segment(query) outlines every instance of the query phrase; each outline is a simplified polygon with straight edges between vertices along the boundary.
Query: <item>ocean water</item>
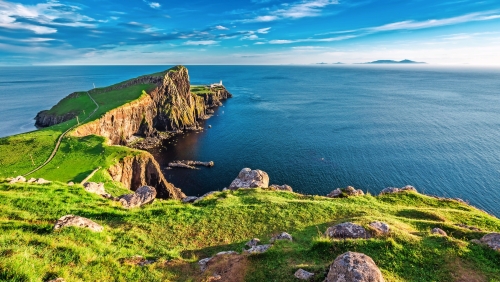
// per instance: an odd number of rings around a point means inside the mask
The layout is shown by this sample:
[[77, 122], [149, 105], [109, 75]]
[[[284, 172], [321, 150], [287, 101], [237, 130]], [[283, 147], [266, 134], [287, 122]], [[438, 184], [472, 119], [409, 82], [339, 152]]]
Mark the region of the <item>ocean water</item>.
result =
[[[262, 169], [269, 174], [271, 183], [291, 185], [296, 192], [324, 195], [336, 188], [350, 185], [374, 194], [386, 187], [401, 187], [408, 184], [427, 194], [448, 197], [458, 197], [500, 217], [500, 69], [464, 67], [452, 68], [429, 66], [359, 66], [188, 66], [192, 84], [207, 84], [222, 80], [226, 87], [234, 96], [217, 109], [214, 116], [205, 122], [205, 127], [213, 126], [201, 132], [191, 132], [166, 142], [163, 147], [152, 152], [163, 166], [172, 160], [185, 159], [216, 162], [214, 167], [197, 170], [172, 169], [164, 171], [167, 179], [190, 195], [199, 195], [228, 186], [242, 168]], [[169, 66], [112, 66], [106, 67], [42, 67], [0, 68], [0, 136], [32, 130], [33, 118], [39, 110], [47, 108], [72, 91], [91, 89], [94, 82], [97, 86], [104, 86], [143, 74], [163, 70]]]

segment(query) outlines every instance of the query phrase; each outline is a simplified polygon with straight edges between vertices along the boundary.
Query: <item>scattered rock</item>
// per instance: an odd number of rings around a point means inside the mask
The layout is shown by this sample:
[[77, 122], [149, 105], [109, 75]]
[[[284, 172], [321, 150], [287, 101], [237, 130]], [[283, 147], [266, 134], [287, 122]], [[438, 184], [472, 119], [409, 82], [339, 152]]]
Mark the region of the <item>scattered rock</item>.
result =
[[376, 221], [371, 223], [368, 225], [379, 233], [385, 235], [389, 234], [390, 229], [389, 225], [383, 222]]
[[480, 232], [483, 231], [479, 228], [473, 226], [469, 226], [464, 224], [456, 224], [454, 225], [460, 227], [474, 231]]
[[398, 193], [407, 191], [416, 192], [418, 191], [413, 187], [414, 186], [408, 185], [407, 186], [400, 188], [388, 187], [382, 190], [379, 195], [388, 194]]
[[270, 243], [272, 243], [276, 241], [277, 240], [286, 240], [293, 241], [293, 240], [292, 236], [289, 233], [285, 232], [281, 232], [283, 233], [274, 236], [270, 239]]
[[269, 177], [267, 173], [263, 171], [259, 170], [252, 170], [249, 168], [243, 168], [239, 173], [237, 178], [233, 181], [229, 187], [229, 189], [234, 190], [241, 188], [255, 188], [259, 187], [264, 188], [268, 188], [269, 184]]
[[14, 178], [9, 181], [10, 184], [18, 183], [22, 182], [26, 182], [26, 178], [22, 176], [18, 176]]
[[212, 167], [214, 166], [214, 162], [212, 161], [206, 162], [187, 160], [180, 160], [178, 161], [170, 162], [169, 165], [169, 167], [176, 167], [194, 169], [198, 169], [194, 166], [201, 166]]
[[172, 168], [173, 167], [181, 168], [194, 169], [199, 169], [193, 166], [182, 163], [176, 163], [172, 162], [167, 165]]
[[199, 197], [193, 196], [188, 196], [182, 199], [183, 204], [184, 203], [191, 203], [195, 202], [198, 198]]
[[144, 266], [152, 264], [157, 261], [155, 260], [148, 260], [141, 256], [137, 255], [130, 258], [121, 259], [119, 260], [122, 264], [140, 266]]
[[213, 256], [208, 258], [202, 259], [198, 262], [198, 264], [200, 267], [200, 269], [202, 272], [206, 270], [208, 262], [212, 260], [214, 258], [218, 256], [228, 255], [237, 254], [239, 253], [232, 251], [223, 251], [225, 252], [220, 252]]
[[82, 217], [69, 214], [58, 219], [54, 226], [54, 230], [57, 230], [66, 227], [72, 226], [76, 227], [87, 228], [95, 232], [99, 232], [103, 231], [103, 227], [100, 225], [89, 219]]
[[293, 191], [292, 187], [286, 184], [282, 185], [279, 185], [273, 184], [268, 187], [275, 190], [286, 191], [293, 192]]
[[74, 182], [68, 182], [67, 185], [70, 186], [74, 186]]
[[294, 276], [299, 279], [303, 280], [307, 280], [311, 279], [314, 275], [314, 273], [311, 273], [306, 271], [302, 269], [298, 269], [295, 273]]
[[443, 236], [447, 236], [447, 233], [443, 230], [439, 228], [434, 228], [431, 230], [431, 234], [433, 234]]
[[244, 251], [245, 253], [252, 254], [258, 254], [266, 252], [272, 245], [271, 244], [267, 244], [265, 245], [259, 245], [252, 247], [249, 249]]
[[29, 178], [31, 179], [27, 180], [27, 183], [32, 183], [36, 181], [36, 179], [34, 178]]
[[103, 198], [114, 199], [114, 197], [109, 194], [105, 191], [104, 184], [102, 183], [89, 182], [85, 182], [83, 185], [85, 190], [88, 192], [96, 194], [105, 197]]
[[327, 236], [331, 238], [355, 238], [353, 239], [361, 238], [365, 239], [369, 238], [369, 236], [366, 230], [362, 226], [355, 224], [351, 222], [346, 222], [328, 228], [325, 234]]
[[327, 193], [327, 197], [334, 198], [340, 197], [342, 194], [342, 192], [340, 188], [338, 188], [332, 191], [328, 194]]
[[42, 178], [37, 179], [34, 183], [39, 184], [46, 184], [51, 183], [51, 182]]
[[495, 250], [500, 251], [500, 233], [489, 233], [491, 234], [484, 235], [480, 240], [480, 242], [487, 245], [491, 248]]
[[381, 282], [385, 281], [379, 269], [373, 260], [365, 254], [353, 252], [346, 252], [336, 258], [332, 265], [331, 265], [325, 282], [345, 282], [349, 281], [356, 282]]
[[136, 193], [123, 195], [118, 198], [118, 201], [126, 208], [130, 208], [139, 207], [146, 204], [152, 203], [156, 197], [157, 193], [155, 188], [150, 186], [142, 186], [135, 191], [135, 192]]
[[198, 202], [202, 200], [210, 195], [211, 195], [218, 192], [219, 191], [211, 191], [209, 192], [208, 192], [200, 197], [199, 197], [193, 202]]
[[250, 248], [257, 246], [260, 242], [260, 239], [256, 238], [254, 238], [252, 239], [245, 244], [245, 246], [249, 247]]

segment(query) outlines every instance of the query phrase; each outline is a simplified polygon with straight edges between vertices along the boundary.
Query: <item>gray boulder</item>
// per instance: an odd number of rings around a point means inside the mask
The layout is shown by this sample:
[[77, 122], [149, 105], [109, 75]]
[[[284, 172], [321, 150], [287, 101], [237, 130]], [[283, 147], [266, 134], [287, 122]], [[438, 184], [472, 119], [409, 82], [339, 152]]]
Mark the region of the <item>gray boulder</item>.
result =
[[123, 195], [118, 198], [118, 201], [126, 208], [133, 208], [142, 206], [146, 204], [152, 203], [156, 197], [157, 193], [155, 188], [150, 186], [142, 186], [135, 191], [135, 192], [136, 193]]
[[362, 226], [355, 224], [351, 222], [346, 222], [328, 228], [325, 234], [327, 236], [331, 238], [343, 238], [341, 239], [350, 238], [356, 239], [359, 238], [366, 239], [370, 237], [366, 230]]
[[345, 190], [345, 193], [349, 196], [363, 196], [364, 194], [364, 192], [360, 189], [356, 189], [353, 187], [352, 186], [348, 186]]
[[383, 222], [376, 221], [369, 224], [369, 226], [375, 230], [380, 234], [386, 235], [389, 234], [390, 229], [389, 225]]
[[325, 282], [383, 282], [385, 281], [379, 269], [373, 260], [365, 254], [353, 252], [346, 252], [336, 258], [332, 265], [331, 265]]
[[275, 190], [283, 191], [286, 191], [293, 192], [293, 191], [292, 187], [286, 184], [280, 185], [273, 184], [268, 187]]
[[311, 273], [306, 271], [302, 269], [298, 269], [294, 274], [295, 277], [302, 280], [307, 280], [311, 279], [314, 275], [314, 273]]
[[199, 197], [195, 200], [194, 201], [194, 202], [198, 202], [209, 196], [218, 192], [219, 191], [211, 191], [209, 192], [208, 192], [205, 194]]
[[443, 230], [439, 228], [434, 228], [431, 230], [431, 234], [443, 236], [447, 236], [447, 233]]
[[257, 238], [253, 238], [253, 239], [249, 241], [244, 245], [247, 247], [251, 248], [257, 246], [260, 242], [261, 241]]
[[277, 240], [286, 240], [293, 241], [292, 235], [286, 232], [283, 232], [279, 234], [274, 236], [270, 239], [270, 243], [272, 243], [276, 241]]
[[89, 182], [85, 182], [83, 185], [85, 190], [88, 192], [96, 194], [109, 199], [114, 199], [114, 197], [105, 191], [104, 184], [102, 183]]
[[326, 197], [335, 198], [340, 197], [342, 194], [342, 190], [339, 188], [336, 189], [332, 191], [329, 194], [328, 193]]
[[199, 197], [193, 196], [188, 196], [182, 199], [183, 204], [184, 203], [191, 203], [195, 202], [198, 198]]
[[18, 183], [22, 182], [26, 182], [26, 178], [22, 176], [18, 176], [14, 178], [9, 181], [10, 184]]
[[379, 195], [387, 194], [391, 194], [403, 192], [417, 192], [417, 191], [413, 186], [409, 185], [406, 186], [401, 188], [388, 187], [382, 190]]
[[102, 232], [104, 228], [100, 225], [89, 219], [82, 217], [69, 214], [58, 219], [54, 226], [54, 230], [57, 230], [62, 228], [71, 226], [90, 229], [91, 231], [98, 232]]
[[269, 184], [269, 177], [267, 173], [263, 171], [259, 170], [252, 170], [249, 168], [243, 168], [239, 173], [237, 178], [230, 183], [229, 189], [234, 190], [241, 188], [255, 188], [259, 187], [264, 188], [268, 188]]
[[271, 244], [267, 244], [265, 245], [258, 245], [253, 247], [249, 249], [244, 251], [245, 253], [252, 254], [258, 254], [266, 252], [272, 245]]
[[480, 240], [480, 242], [487, 245], [491, 248], [495, 250], [500, 251], [500, 233], [489, 233], [491, 234], [484, 235]]

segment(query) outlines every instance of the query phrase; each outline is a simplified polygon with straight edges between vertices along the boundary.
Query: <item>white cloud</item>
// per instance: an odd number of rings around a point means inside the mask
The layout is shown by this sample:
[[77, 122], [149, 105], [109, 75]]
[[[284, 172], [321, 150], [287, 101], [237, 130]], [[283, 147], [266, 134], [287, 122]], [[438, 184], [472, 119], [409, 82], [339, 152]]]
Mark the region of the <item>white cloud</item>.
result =
[[333, 5], [339, 4], [339, 0], [306, 0], [302, 1], [289, 4], [284, 4], [279, 8], [267, 13], [266, 15], [261, 15], [254, 17], [256, 18], [242, 20], [241, 22], [267, 22], [274, 21], [282, 19], [298, 19], [306, 17], [316, 17], [321, 15], [324, 8], [328, 6]]
[[149, 2], [145, 0], [142, 1], [147, 4], [149, 6], [154, 9], [159, 9], [161, 6], [162, 5], [157, 2]]
[[219, 43], [218, 41], [210, 40], [205, 40], [193, 41], [191, 40], [186, 42], [182, 45], [202, 45], [206, 46], [211, 45], [215, 45]]
[[215, 29], [220, 30], [228, 30], [230, 29], [221, 25], [219, 25], [215, 27]]
[[288, 40], [272, 40], [268, 42], [271, 44], [288, 44], [293, 43], [296, 41]]
[[[97, 26], [93, 22], [97, 22], [92, 18], [82, 15], [78, 12], [81, 8], [77, 6], [62, 4], [55, 0], [44, 3], [40, 3], [35, 5], [26, 5], [0, 0], [0, 27], [11, 29], [20, 29], [29, 30], [37, 34], [49, 34], [58, 32], [56, 28], [45, 26], [47, 25], [58, 26], [81, 27], [91, 28]], [[18, 21], [19, 18], [23, 19], [27, 19], [38, 24], [27, 23], [22, 21]]]
[[256, 33], [265, 34], [269, 33], [269, 30], [272, 28], [270, 27], [266, 28], [258, 29], [256, 32]]
[[243, 40], [257, 40], [260, 38], [257, 35], [253, 34], [249, 35], [248, 35], [241, 38]]

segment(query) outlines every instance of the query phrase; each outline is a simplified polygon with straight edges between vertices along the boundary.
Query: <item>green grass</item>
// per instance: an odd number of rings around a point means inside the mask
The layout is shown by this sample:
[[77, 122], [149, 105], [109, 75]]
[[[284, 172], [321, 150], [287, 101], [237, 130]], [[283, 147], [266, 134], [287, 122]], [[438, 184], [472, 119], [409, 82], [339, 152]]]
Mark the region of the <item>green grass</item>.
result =
[[190, 92], [197, 95], [207, 95], [212, 94], [210, 87], [203, 85], [191, 85]]
[[[199, 281], [200, 273], [195, 262], [218, 252], [230, 250], [240, 251], [250, 238], [259, 237], [266, 244], [272, 235], [285, 230], [293, 235], [294, 242], [278, 242], [267, 253], [249, 257], [245, 281], [294, 281], [293, 274], [299, 267], [316, 273], [315, 281], [323, 281], [329, 265], [338, 255], [346, 251], [362, 252], [372, 257], [381, 269], [387, 281], [453, 281], [452, 275], [459, 267], [488, 281], [500, 281], [500, 253], [481, 246], [470, 244], [468, 240], [481, 238], [487, 231], [500, 231], [500, 220], [468, 206], [452, 201], [444, 201], [413, 193], [375, 197], [370, 196], [336, 199], [257, 189], [221, 192], [193, 205], [171, 200], [157, 200], [151, 205], [132, 210], [125, 210], [116, 203], [85, 192], [81, 186], [68, 187], [58, 183], [36, 186], [24, 184], [0, 184], [0, 280], [19, 281], [43, 281], [55, 277], [63, 277], [68, 281]], [[367, 240], [330, 240], [321, 236], [328, 227], [338, 222], [351, 221], [367, 226], [372, 220], [383, 220], [391, 226], [391, 236], [374, 238]], [[56, 219], [67, 214], [74, 214], [87, 217], [103, 225], [106, 230], [102, 233], [93, 233], [84, 229], [70, 228], [55, 233], [51, 229]], [[124, 264], [120, 262], [135, 255], [157, 259], [156, 263], [143, 267]], [[446, 238], [429, 235], [430, 227], [445, 227], [451, 236]], [[463, 223], [481, 228], [486, 232], [475, 232], [457, 227], [455, 223]], [[126, 191], [115, 189], [113, 193], [117, 195]], [[413, 217], [410, 211], [415, 211], [418, 217]], [[422, 213], [434, 215], [423, 218]]]

